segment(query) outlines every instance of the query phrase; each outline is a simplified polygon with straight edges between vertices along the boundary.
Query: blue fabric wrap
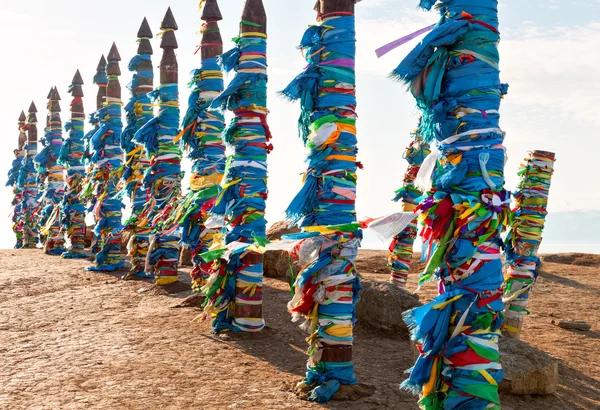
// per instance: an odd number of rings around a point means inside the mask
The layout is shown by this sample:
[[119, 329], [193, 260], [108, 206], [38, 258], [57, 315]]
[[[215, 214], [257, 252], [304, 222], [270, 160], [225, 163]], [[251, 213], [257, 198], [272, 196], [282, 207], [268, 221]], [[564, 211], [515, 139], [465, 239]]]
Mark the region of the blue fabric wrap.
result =
[[[329, 17], [320, 25], [309, 27], [302, 37], [300, 46], [309, 66], [280, 93], [288, 100], [300, 100], [301, 112], [298, 122], [299, 133], [309, 152], [303, 186], [286, 210], [287, 218], [302, 227], [353, 224], [356, 220], [354, 195], [347, 196], [339, 192], [341, 188], [351, 193], [356, 193], [357, 149], [357, 138], [354, 129], [356, 117], [355, 74], [354, 67], [355, 51], [355, 20], [353, 16]], [[297, 293], [309, 284], [327, 287], [328, 280], [335, 276], [352, 273], [347, 282], [337, 285], [352, 290], [352, 303], [341, 303], [326, 292], [326, 303], [319, 303], [317, 311], [319, 323], [315, 332], [311, 337], [311, 363], [308, 367], [305, 383], [313, 388], [310, 400], [326, 403], [335, 393], [341, 384], [356, 384], [353, 362], [334, 363], [318, 360], [313, 354], [321, 348], [318, 343], [323, 342], [332, 345], [347, 345], [353, 341], [353, 335], [340, 337], [328, 334], [327, 329], [331, 319], [355, 323], [355, 306], [361, 286], [354, 272], [354, 257], [340, 258], [338, 251], [345, 242], [352, 241], [357, 248], [362, 238], [361, 230], [350, 232], [338, 232], [326, 235], [328, 245], [322, 244], [318, 256], [299, 273], [294, 285]], [[334, 124], [338, 126], [339, 135], [335, 141], [325, 145], [314, 146], [308, 136], [324, 124]], [[299, 236], [289, 235], [285, 238], [314, 238], [316, 233], [306, 232]], [[316, 284], [317, 274], [321, 282]]]
[[[405, 313], [404, 317], [411, 330], [411, 337], [421, 344], [421, 354], [402, 386], [416, 393], [423, 393], [423, 387], [430, 382], [435, 357], [444, 359], [434, 373], [436, 390], [418, 401], [423, 409], [446, 409], [467, 408], [471, 409], [500, 408], [497, 393], [487, 393], [492, 402], [465, 391], [466, 387], [489, 383], [481, 374], [452, 364], [453, 357], [470, 349], [466, 335], [478, 329], [482, 332], [470, 336], [473, 342], [496, 344], [502, 320], [503, 305], [500, 297], [503, 278], [500, 258], [483, 261], [457, 282], [454, 278], [476, 261], [478, 255], [493, 254], [499, 256], [500, 241], [509, 195], [504, 189], [504, 134], [499, 127], [500, 100], [509, 87], [500, 83], [499, 74], [497, 0], [421, 0], [420, 7], [430, 10], [435, 3], [441, 17], [438, 24], [392, 73], [392, 77], [408, 83], [422, 113], [421, 131], [426, 141], [435, 144], [440, 152], [432, 177], [433, 188], [421, 198], [421, 213], [426, 225], [435, 231], [435, 221], [447, 216], [452, 221], [450, 243], [438, 236], [434, 240], [435, 251], [428, 255], [431, 261], [436, 263], [433, 277], [441, 280], [441, 293], [433, 302]], [[480, 207], [483, 211], [466, 221], [457, 217], [465, 211], [465, 203], [468, 208]], [[469, 332], [460, 332], [450, 340], [453, 328], [466, 311], [465, 325]], [[485, 369], [499, 385], [504, 373], [492, 363]], [[437, 214], [437, 206], [448, 200], [453, 205], [449, 215]], [[493, 207], [484, 202], [484, 197], [505, 200], [503, 206]], [[443, 307], [443, 303], [457, 296], [461, 297]], [[443, 383], [449, 388], [446, 392], [442, 390]], [[480, 237], [488, 238], [481, 245]], [[487, 303], [479, 305], [483, 298]], [[474, 364], [488, 363], [483, 360]]]
[[[269, 131], [266, 124], [267, 84], [266, 38], [243, 36], [235, 40], [236, 47], [222, 55], [218, 62], [225, 72], [233, 70], [237, 73], [224, 91], [212, 101], [211, 108], [218, 111], [231, 110], [235, 116], [223, 132], [223, 141], [233, 147], [233, 154], [228, 158], [224, 169], [223, 188], [212, 210], [213, 214], [224, 215], [227, 223], [225, 238], [225, 245], [235, 241], [250, 243], [266, 236], [266, 221], [264, 217], [267, 192], [267, 160]], [[220, 295], [214, 288], [205, 291], [210, 306], [226, 306], [233, 311], [236, 304], [243, 305], [250, 294], [236, 294], [236, 285], [244, 290], [256, 286], [259, 301], [262, 296], [262, 263], [243, 265], [240, 254], [235, 252], [227, 262], [223, 278], [224, 290]], [[228, 317], [227, 311], [214, 314], [213, 331], [218, 332], [228, 329], [234, 331], [256, 331], [265, 326], [262, 320], [237, 321], [246, 318]], [[253, 56], [251, 58], [239, 59], [243, 55]], [[262, 72], [247, 72], [256, 69], [263, 70]], [[254, 272], [256, 276], [244, 274]]]
[[[94, 231], [96, 235], [102, 239], [101, 249], [96, 255], [94, 266], [88, 267], [89, 271], [113, 271], [121, 268], [125, 265], [121, 255], [121, 239], [123, 202], [117, 197], [118, 187], [118, 177], [123, 161], [122, 150], [120, 144], [123, 127], [122, 120], [122, 102], [108, 99], [104, 107], [98, 110], [96, 114], [100, 122], [100, 127], [90, 138], [90, 161], [94, 166], [92, 179], [94, 186], [96, 225]], [[118, 81], [118, 77], [108, 78], [107, 82]], [[110, 65], [118, 62], [109, 60]]]
[[[223, 76], [212, 74], [221, 71], [217, 58], [209, 58], [202, 61], [200, 68], [192, 71], [192, 79], [188, 85], [192, 90], [189, 100], [188, 109], [182, 121], [182, 135], [180, 143], [181, 148], [187, 150], [187, 156], [192, 163], [192, 178], [201, 178], [211, 176], [216, 174], [223, 175], [226, 163], [225, 148], [220, 135], [224, 128], [224, 115], [217, 111], [209, 112], [208, 110], [214, 98], [201, 95], [207, 92], [222, 92], [224, 88]], [[208, 250], [212, 243], [212, 235], [201, 235], [204, 230], [204, 223], [210, 212], [210, 203], [215, 201], [217, 191], [212, 186], [198, 189], [192, 187], [186, 199], [190, 201], [188, 210], [180, 222], [182, 229], [181, 243], [188, 246], [191, 250], [194, 267], [191, 273], [194, 289], [199, 291], [210, 275], [202, 267], [203, 262], [200, 255]], [[209, 190], [215, 194], [208, 195]]]
[[[71, 117], [71, 121], [66, 123], [64, 128], [68, 135], [63, 144], [60, 152], [59, 163], [65, 167], [67, 171], [67, 179], [65, 182], [65, 194], [60, 206], [60, 218], [63, 229], [70, 241], [71, 247], [68, 251], [62, 254], [63, 258], [72, 258], [76, 259], [88, 257], [84, 251], [85, 219], [85, 206], [81, 196], [83, 185], [83, 180], [85, 175], [84, 162], [84, 120], [85, 114], [81, 113], [73, 113]], [[72, 91], [73, 84], [69, 90]]]
[[118, 196], [128, 195], [131, 203], [131, 216], [125, 224], [124, 229], [128, 230], [133, 237], [129, 254], [131, 258], [131, 268], [126, 278], [131, 276], [146, 277], [151, 277], [151, 273], [147, 273], [144, 268], [146, 252], [149, 241], [150, 226], [140, 226], [140, 217], [147, 203], [146, 192], [143, 181], [143, 177], [148, 167], [148, 160], [145, 154], [138, 150], [138, 145], [134, 139], [135, 134], [149, 121], [153, 119], [152, 102], [146, 91], [140, 87], [140, 80], [154, 79], [154, 72], [150, 70], [140, 70], [140, 65], [144, 62], [151, 62], [151, 54], [138, 54], [132, 58], [128, 65], [128, 70], [134, 72], [132, 80], [127, 86], [131, 95], [129, 102], [124, 108], [126, 115], [127, 124], [121, 135], [120, 145], [125, 155], [125, 160], [123, 172], [121, 179], [123, 186]]

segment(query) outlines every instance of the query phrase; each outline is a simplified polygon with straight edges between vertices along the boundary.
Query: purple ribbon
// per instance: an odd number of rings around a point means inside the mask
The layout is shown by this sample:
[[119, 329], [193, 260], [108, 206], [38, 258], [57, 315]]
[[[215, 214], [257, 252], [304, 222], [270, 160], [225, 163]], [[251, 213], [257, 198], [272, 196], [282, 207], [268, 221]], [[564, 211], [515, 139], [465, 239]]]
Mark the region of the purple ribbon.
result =
[[431, 30], [437, 25], [435, 24], [432, 25], [428, 26], [418, 30], [408, 35], [396, 40], [389, 43], [375, 50], [377, 57], [379, 58], [398, 47], [415, 38]]

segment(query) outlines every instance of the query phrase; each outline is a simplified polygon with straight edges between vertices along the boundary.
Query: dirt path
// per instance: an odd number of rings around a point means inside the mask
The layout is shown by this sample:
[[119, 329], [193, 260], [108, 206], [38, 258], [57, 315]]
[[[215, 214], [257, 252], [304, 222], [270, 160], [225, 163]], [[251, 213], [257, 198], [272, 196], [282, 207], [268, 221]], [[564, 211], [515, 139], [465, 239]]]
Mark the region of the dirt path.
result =
[[[83, 271], [88, 261], [75, 261], [46, 256], [37, 250], [0, 251], [0, 409], [219, 409], [223, 408], [260, 409], [342, 408], [347, 409], [416, 409], [416, 398], [397, 389], [412, 361], [410, 346], [405, 337], [358, 328], [356, 332], [355, 360], [360, 381], [377, 387], [375, 395], [357, 402], [332, 402], [324, 406], [299, 400], [290, 388], [303, 376], [306, 359], [304, 335], [289, 319], [285, 306], [289, 298], [288, 284], [267, 279], [265, 291], [265, 313], [268, 327], [259, 335], [210, 335], [210, 324], [193, 322], [198, 310], [170, 308], [189, 293], [163, 294], [145, 282], [122, 282], [115, 276]], [[599, 268], [578, 266], [571, 276], [548, 268], [535, 294], [533, 310], [538, 312], [528, 322], [524, 339], [561, 360], [561, 385], [558, 394], [547, 397], [503, 397], [503, 409], [556, 409], [600, 407], [599, 335], [600, 291], [597, 281]], [[551, 325], [549, 311], [560, 317], [588, 320], [593, 326], [592, 331], [579, 334], [558, 329]], [[370, 257], [380, 260], [367, 252], [364, 257], [367, 271]], [[571, 299], [575, 293], [586, 298]], [[383, 279], [386, 275], [368, 274]]]

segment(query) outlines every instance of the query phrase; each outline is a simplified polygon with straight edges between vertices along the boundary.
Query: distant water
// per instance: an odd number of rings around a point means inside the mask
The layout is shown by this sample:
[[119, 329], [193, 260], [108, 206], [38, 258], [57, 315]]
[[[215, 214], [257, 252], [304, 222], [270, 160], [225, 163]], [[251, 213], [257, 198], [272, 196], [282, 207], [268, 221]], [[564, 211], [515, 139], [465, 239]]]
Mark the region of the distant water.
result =
[[[539, 253], [543, 254], [554, 253], [577, 253], [600, 254], [600, 244], [573, 244], [575, 243], [568, 244], [546, 243], [542, 242]], [[362, 249], [383, 250], [388, 250], [389, 244], [383, 242], [375, 235], [368, 230], [364, 231], [364, 238], [362, 244]], [[415, 251], [420, 252], [421, 248], [421, 243], [418, 239], [415, 244]]]

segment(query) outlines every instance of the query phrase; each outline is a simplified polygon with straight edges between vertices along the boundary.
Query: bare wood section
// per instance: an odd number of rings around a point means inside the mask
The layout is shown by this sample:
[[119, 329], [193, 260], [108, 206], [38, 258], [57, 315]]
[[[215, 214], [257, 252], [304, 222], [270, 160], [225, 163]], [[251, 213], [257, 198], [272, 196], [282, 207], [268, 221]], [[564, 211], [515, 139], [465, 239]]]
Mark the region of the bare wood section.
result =
[[174, 50], [178, 48], [175, 32], [178, 28], [170, 7], [169, 7], [161, 24], [160, 28], [164, 30], [160, 46], [164, 50], [160, 64], [160, 84], [174, 84], [178, 83], [178, 65], [176, 56]]
[[[262, 0], [246, 0], [242, 15], [241, 33], [252, 32], [257, 32], [265, 34], [267, 33], [267, 19], [266, 14]], [[259, 27], [252, 25], [244, 24], [243, 21], [251, 22], [260, 25]]]

